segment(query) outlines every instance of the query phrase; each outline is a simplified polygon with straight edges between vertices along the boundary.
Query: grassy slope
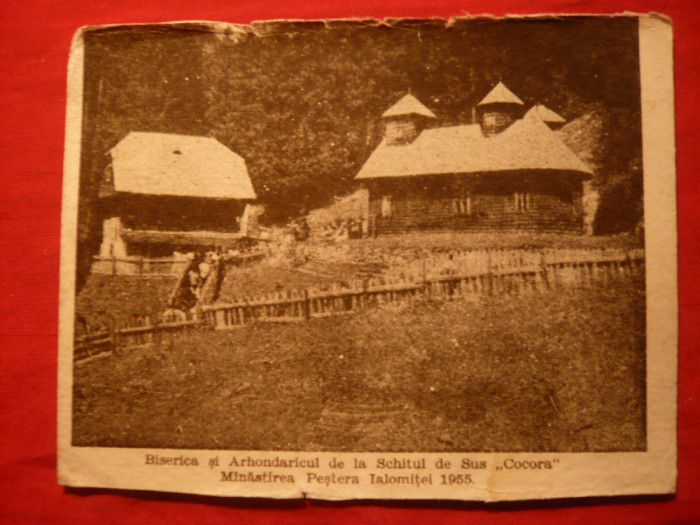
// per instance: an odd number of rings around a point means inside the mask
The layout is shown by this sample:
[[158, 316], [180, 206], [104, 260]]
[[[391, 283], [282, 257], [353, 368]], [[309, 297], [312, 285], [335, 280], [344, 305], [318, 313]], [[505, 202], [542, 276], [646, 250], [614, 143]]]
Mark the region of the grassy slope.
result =
[[263, 263], [256, 266], [244, 268], [233, 268], [228, 270], [222, 282], [218, 303], [230, 302], [237, 298], [257, 296], [281, 290], [299, 290], [326, 286], [355, 278], [356, 268], [349, 264], [331, 263], [324, 265], [322, 274], [305, 273], [289, 266]]
[[308, 213], [307, 218], [308, 223], [311, 229], [312, 233], [320, 234], [325, 226], [332, 223], [337, 220], [357, 219], [368, 216], [368, 207], [369, 197], [367, 189], [361, 189], [340, 197], [335, 197], [333, 203], [325, 207], [312, 210]]
[[639, 248], [639, 239], [628, 235], [610, 236], [594, 236], [518, 233], [482, 234], [453, 232], [447, 233], [414, 232], [400, 235], [388, 235], [365, 239], [351, 240], [335, 244], [314, 239], [297, 245], [297, 250], [322, 263], [320, 275], [302, 272], [306, 265], [296, 268], [289, 264], [267, 262], [251, 267], [230, 269], [224, 278], [218, 301], [224, 303], [246, 296], [255, 296], [282, 290], [295, 290], [322, 287], [341, 282], [349, 282], [357, 278], [357, 271], [366, 263], [379, 263], [396, 270], [417, 259], [421, 259], [426, 252], [447, 252], [457, 250], [500, 248], [511, 249], [526, 248], [530, 249], [549, 248]]
[[256, 325], [229, 332], [195, 332], [188, 336], [177, 336], [164, 348], [128, 352], [75, 369], [74, 438], [77, 445], [219, 448], [240, 449], [474, 451], [542, 451], [639, 450], [645, 447], [644, 293], [641, 281], [579, 290], [552, 291], [536, 295], [484, 299], [477, 303], [416, 304], [402, 311], [372, 310], [353, 317], [321, 319], [292, 325]]
[[129, 319], [138, 316], [149, 315], [153, 319], [157, 318], [167, 307], [167, 301], [177, 279], [173, 277], [159, 277], [143, 278], [127, 276], [90, 275], [76, 299], [76, 312], [84, 318], [92, 326], [101, 323], [107, 323], [109, 319], [120, 321]]

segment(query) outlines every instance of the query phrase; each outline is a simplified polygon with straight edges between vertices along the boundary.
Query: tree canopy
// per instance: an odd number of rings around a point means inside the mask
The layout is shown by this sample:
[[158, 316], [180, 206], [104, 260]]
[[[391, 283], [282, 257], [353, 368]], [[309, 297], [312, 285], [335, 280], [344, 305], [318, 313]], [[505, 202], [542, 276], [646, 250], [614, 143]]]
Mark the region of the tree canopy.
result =
[[245, 158], [257, 195], [269, 209], [268, 218], [282, 220], [355, 188], [354, 177], [382, 136], [381, 114], [409, 90], [438, 116], [441, 125], [471, 123], [472, 109], [500, 79], [529, 106], [539, 101], [571, 121], [594, 108], [602, 118], [601, 162], [594, 181], [605, 197], [609, 180], [614, 182], [614, 207], [623, 209], [625, 217], [612, 213], [600, 231], [613, 231], [629, 227], [641, 212], [641, 132], [637, 20], [632, 17], [577, 17], [558, 19], [478, 19], [457, 21], [446, 28], [443, 20], [391, 24], [349, 22], [263, 25], [254, 29], [229, 26], [229, 30], [194, 24], [176, 29], [159, 26], [134, 26], [96, 29], [85, 34], [85, 87], [80, 222], [81, 240], [86, 241], [100, 234], [93, 214], [98, 185], [108, 161], [107, 152], [130, 131], [151, 131], [212, 136]]

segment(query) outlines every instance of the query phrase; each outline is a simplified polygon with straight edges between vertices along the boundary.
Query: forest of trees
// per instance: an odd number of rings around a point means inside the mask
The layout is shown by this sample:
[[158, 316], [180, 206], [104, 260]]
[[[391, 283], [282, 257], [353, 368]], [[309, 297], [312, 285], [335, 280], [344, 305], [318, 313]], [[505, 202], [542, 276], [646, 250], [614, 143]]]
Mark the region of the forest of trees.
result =
[[350, 22], [264, 25], [251, 28], [228, 26], [228, 30], [195, 24], [183, 25], [177, 30], [160, 26], [139, 26], [96, 29], [85, 34], [85, 85], [79, 238], [83, 251], [94, 252], [101, 231], [93, 212], [98, 186], [108, 160], [107, 152], [130, 131], [150, 131], [213, 136], [245, 158], [252, 180], [269, 221], [283, 221], [355, 188], [354, 177], [381, 137], [381, 113], [409, 90], [437, 114], [442, 125], [471, 123], [472, 107], [501, 79], [528, 105], [541, 102], [570, 120], [595, 110], [603, 126], [594, 183], [603, 195], [596, 230], [603, 234], [631, 230], [642, 217], [641, 127], [637, 19], [629, 17], [576, 19], [464, 20], [445, 28], [444, 20], [392, 24]]

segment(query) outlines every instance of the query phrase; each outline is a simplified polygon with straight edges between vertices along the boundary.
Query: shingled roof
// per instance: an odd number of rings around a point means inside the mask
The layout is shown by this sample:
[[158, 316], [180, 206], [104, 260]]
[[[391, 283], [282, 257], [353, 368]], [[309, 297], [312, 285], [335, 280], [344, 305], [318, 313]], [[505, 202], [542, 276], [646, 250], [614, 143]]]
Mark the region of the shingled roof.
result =
[[387, 118], [413, 114], [424, 116], [430, 118], [436, 118], [434, 113], [420, 102], [416, 97], [409, 93], [407, 93], [396, 103], [383, 113], [382, 117]]
[[524, 105], [523, 101], [512, 92], [500, 81], [476, 106], [482, 106], [492, 104], [511, 104]]
[[387, 145], [384, 140], [372, 154], [358, 173], [356, 179], [388, 178], [427, 175], [470, 173], [488, 173], [518, 170], [553, 170], [577, 172], [589, 177], [593, 172], [558, 137], [547, 125], [537, 119], [516, 120], [502, 133], [488, 138], [483, 135], [479, 125], [467, 125], [426, 129], [412, 143], [404, 145]]
[[244, 159], [213, 138], [208, 137], [146, 132], [131, 132], [111, 150], [114, 191], [139, 194], [230, 199], [255, 199], [256, 195], [247, 171]]
[[541, 104], [537, 104], [525, 113], [524, 118], [536, 118], [546, 123], [555, 124], [563, 124], [567, 121], [560, 115]]

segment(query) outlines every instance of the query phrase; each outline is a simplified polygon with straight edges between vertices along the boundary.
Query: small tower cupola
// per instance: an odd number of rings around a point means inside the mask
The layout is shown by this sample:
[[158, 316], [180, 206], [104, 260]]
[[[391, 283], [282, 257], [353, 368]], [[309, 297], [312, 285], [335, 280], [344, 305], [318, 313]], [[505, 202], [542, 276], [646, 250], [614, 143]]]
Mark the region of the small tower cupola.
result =
[[510, 91], [500, 80], [497, 85], [477, 104], [477, 111], [483, 135], [489, 137], [499, 133], [508, 128], [513, 121], [518, 119], [522, 116], [524, 108], [524, 102]]
[[430, 123], [436, 119], [435, 115], [415, 97], [412, 94], [408, 93], [382, 115], [385, 125], [385, 139], [387, 145], [404, 145], [413, 142], [418, 136]]
[[528, 110], [523, 119], [537, 119], [548, 125], [551, 129], [555, 130], [561, 128], [567, 121], [560, 115], [543, 105], [538, 103]]

